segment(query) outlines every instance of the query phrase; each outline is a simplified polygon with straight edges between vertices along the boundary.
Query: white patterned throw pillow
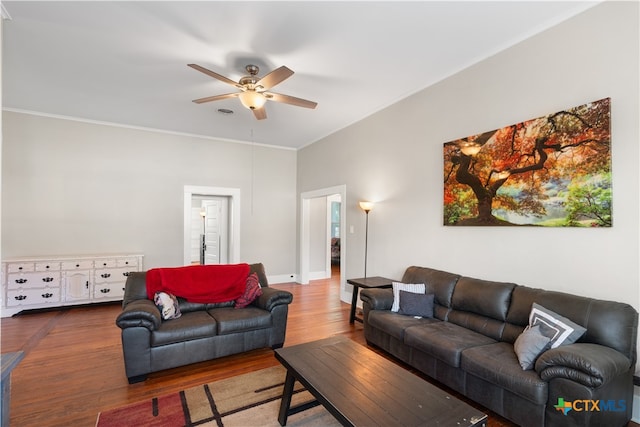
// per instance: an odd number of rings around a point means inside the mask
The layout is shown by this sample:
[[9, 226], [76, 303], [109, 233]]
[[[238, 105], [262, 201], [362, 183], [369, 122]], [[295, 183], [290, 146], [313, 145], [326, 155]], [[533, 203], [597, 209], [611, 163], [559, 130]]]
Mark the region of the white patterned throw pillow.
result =
[[393, 296], [394, 296], [393, 303], [391, 310], [393, 312], [399, 312], [399, 304], [400, 298], [399, 294], [400, 290], [415, 293], [425, 293], [425, 284], [409, 284], [397, 282], [392, 282]]
[[181, 312], [179, 306], [176, 296], [165, 292], [156, 292], [154, 295], [154, 302], [160, 311], [163, 320], [169, 320], [178, 318], [181, 316]]
[[573, 322], [567, 318], [560, 315], [536, 303], [533, 303], [529, 318], [529, 325], [534, 326], [539, 325], [541, 334], [550, 338], [550, 348], [556, 348], [561, 345], [566, 345], [576, 342], [586, 332], [586, 328]]

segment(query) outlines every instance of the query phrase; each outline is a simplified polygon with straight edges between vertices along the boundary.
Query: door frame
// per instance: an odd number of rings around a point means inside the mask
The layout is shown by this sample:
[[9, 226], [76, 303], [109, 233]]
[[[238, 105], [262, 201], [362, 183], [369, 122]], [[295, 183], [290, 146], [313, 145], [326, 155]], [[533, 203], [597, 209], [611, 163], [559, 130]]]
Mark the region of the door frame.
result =
[[299, 261], [300, 283], [304, 285], [309, 285], [310, 227], [310, 209], [311, 199], [321, 197], [325, 197], [336, 194], [341, 196], [340, 220], [341, 238], [340, 280], [340, 290], [341, 300], [346, 301], [350, 301], [350, 293], [346, 291], [346, 245], [347, 245], [345, 233], [346, 229], [346, 184], [300, 193], [300, 200]]
[[241, 193], [239, 188], [215, 187], [184, 185], [184, 224], [183, 257], [184, 265], [189, 265], [191, 262], [191, 255], [190, 251], [191, 247], [191, 200], [193, 195], [219, 197], [228, 197], [229, 201], [229, 263], [240, 263], [240, 195]]

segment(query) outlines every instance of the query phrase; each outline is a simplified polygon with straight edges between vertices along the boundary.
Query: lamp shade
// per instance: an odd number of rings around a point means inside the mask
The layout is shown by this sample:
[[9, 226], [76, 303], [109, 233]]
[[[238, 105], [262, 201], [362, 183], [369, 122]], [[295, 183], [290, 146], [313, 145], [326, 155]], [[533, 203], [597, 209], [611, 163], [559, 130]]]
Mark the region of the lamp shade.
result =
[[371, 202], [364, 201], [360, 201], [359, 204], [360, 208], [367, 213], [373, 209], [374, 204]]
[[262, 108], [266, 102], [266, 99], [264, 95], [260, 93], [253, 90], [247, 90], [240, 94], [239, 97], [242, 104], [247, 108], [253, 110]]

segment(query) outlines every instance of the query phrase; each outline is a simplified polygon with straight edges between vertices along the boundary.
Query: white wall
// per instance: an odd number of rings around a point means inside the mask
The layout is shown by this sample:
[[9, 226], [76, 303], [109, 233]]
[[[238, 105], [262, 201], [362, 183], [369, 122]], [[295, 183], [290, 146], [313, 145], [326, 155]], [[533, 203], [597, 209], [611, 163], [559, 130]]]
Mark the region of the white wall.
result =
[[[576, 17], [475, 65], [419, 93], [299, 151], [298, 158], [298, 193], [338, 184], [347, 185], [347, 228], [353, 224], [355, 233], [343, 233], [348, 242], [346, 277], [358, 277], [363, 267], [364, 239], [364, 214], [356, 207], [359, 199], [378, 202], [370, 214], [368, 274], [399, 278], [408, 265], [428, 266], [480, 278], [510, 281], [525, 285], [626, 302], [638, 309], [640, 296], [639, 275], [639, 139], [639, 31], [637, 2], [605, 2]], [[444, 227], [442, 216], [443, 192], [443, 142], [517, 123], [606, 97], [612, 98], [612, 117], [613, 227], [600, 229], [510, 227]]]
[[236, 188], [241, 190], [241, 261], [246, 262], [263, 262], [269, 275], [295, 275], [296, 151], [229, 142], [3, 111], [4, 142], [2, 160], [2, 253], [5, 258], [21, 256], [125, 252], [138, 252], [145, 255], [145, 267], [183, 265], [183, 194], [185, 185]]
[[[364, 216], [357, 206], [357, 200], [371, 200], [377, 203], [370, 216], [368, 273], [399, 278], [406, 267], [411, 264], [426, 265], [471, 275], [590, 295], [594, 297], [624, 300], [638, 308], [638, 222], [639, 216], [638, 155], [638, 5], [634, 3], [606, 3], [478, 64], [298, 152], [298, 191], [303, 192], [340, 183], [347, 183], [347, 223], [355, 225], [356, 234], [344, 234], [350, 240], [347, 270], [361, 271], [363, 262]], [[443, 227], [442, 222], [443, 166], [442, 150], [444, 142], [533, 118], [608, 96], [612, 98], [612, 126], [614, 227], [606, 229], [548, 228]]]

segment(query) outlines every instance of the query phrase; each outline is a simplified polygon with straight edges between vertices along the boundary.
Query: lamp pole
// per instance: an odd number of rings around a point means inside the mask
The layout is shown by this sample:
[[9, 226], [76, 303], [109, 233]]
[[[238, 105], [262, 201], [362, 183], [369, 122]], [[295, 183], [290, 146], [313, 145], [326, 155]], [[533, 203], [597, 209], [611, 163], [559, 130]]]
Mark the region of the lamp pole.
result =
[[365, 210], [366, 215], [366, 219], [365, 240], [365, 249], [364, 270], [364, 278], [368, 277], [367, 276], [367, 260], [368, 240], [368, 219], [369, 211], [371, 210]]
[[201, 210], [200, 214], [202, 218], [203, 222], [203, 233], [201, 237], [200, 258], [200, 265], [204, 265], [206, 261], [205, 259], [206, 249], [206, 212], [205, 210]]
[[366, 280], [367, 274], [367, 261], [368, 239], [368, 217], [369, 213], [373, 208], [373, 203], [369, 202], [364, 202], [359, 202], [360, 208], [364, 211], [366, 215], [365, 238], [365, 248], [364, 271], [364, 277]]

